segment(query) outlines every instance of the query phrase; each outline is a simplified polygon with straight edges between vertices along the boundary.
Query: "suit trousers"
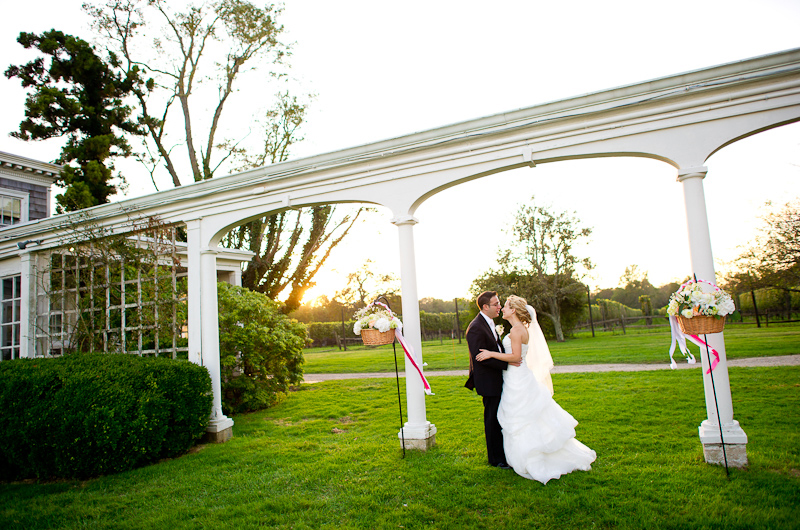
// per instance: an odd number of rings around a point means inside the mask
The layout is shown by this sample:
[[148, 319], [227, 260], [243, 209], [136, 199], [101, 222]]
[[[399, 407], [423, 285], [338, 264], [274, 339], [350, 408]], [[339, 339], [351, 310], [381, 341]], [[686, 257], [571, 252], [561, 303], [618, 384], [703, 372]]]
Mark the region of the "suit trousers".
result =
[[488, 461], [490, 465], [495, 466], [501, 463], [506, 463], [506, 459], [504, 451], [502, 429], [497, 418], [501, 397], [499, 396], [483, 396], [485, 437], [487, 447]]

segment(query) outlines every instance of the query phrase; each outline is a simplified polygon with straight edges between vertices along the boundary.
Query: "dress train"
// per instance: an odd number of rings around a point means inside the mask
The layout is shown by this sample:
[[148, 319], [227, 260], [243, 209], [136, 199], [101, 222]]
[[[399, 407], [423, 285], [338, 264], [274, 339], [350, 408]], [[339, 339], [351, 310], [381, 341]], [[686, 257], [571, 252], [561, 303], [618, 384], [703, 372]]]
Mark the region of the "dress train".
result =
[[[509, 366], [504, 373], [503, 391], [497, 418], [503, 428], [504, 448], [508, 464], [521, 476], [544, 483], [576, 470], [589, 470], [596, 457], [596, 452], [575, 439], [575, 426], [579, 423], [554, 401], [549, 386], [549, 370], [545, 382], [538, 380], [529, 366], [535, 364], [527, 362], [528, 344], [522, 346], [523, 363], [520, 367]], [[511, 351], [510, 337], [504, 338], [504, 346], [507, 352]], [[530, 355], [537, 355], [534, 350]]]

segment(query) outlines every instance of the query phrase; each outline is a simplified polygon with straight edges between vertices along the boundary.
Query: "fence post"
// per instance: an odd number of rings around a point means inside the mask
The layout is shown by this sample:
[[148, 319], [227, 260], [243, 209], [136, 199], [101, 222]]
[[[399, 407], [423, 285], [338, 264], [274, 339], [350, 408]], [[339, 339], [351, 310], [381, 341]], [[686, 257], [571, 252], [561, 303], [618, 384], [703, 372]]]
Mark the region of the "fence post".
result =
[[756, 302], [756, 298], [755, 296], [754, 289], [750, 291], [753, 303], [756, 320], [757, 327], [759, 328], [761, 327], [760, 323], [759, 314]]
[[460, 320], [458, 308], [458, 300], [456, 297], [454, 300], [455, 305], [456, 319], [456, 333], [458, 337], [458, 343], [461, 344], [461, 335]]
[[593, 339], [595, 336], [595, 332], [592, 313], [592, 308], [590, 296], [590, 289], [588, 285], [587, 286], [587, 299], [589, 312], [589, 316]]
[[342, 342], [344, 350], [345, 351], [347, 351], [346, 338], [345, 324], [344, 315], [344, 307], [342, 307], [342, 337]]
[[621, 303], [619, 307], [620, 311], [620, 320], [622, 328], [623, 334], [626, 335], [625, 318], [623, 306]]

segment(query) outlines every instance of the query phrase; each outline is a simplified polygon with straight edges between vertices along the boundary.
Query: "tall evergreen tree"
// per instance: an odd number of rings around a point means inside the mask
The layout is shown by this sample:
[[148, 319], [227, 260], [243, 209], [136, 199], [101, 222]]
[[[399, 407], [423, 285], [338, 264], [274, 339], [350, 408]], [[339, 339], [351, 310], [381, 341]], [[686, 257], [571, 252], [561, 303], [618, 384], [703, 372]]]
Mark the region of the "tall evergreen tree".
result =
[[126, 75], [119, 74], [119, 60], [111, 53], [107, 62], [100, 58], [86, 41], [53, 29], [40, 35], [22, 32], [16, 40], [27, 49], [35, 48], [45, 55], [21, 66], [11, 65], [5, 72], [7, 78], [19, 78], [24, 88], [31, 89], [26, 101], [26, 118], [11, 136], [27, 141], [63, 137], [68, 139], [57, 162], [66, 166], [57, 183], [65, 187], [67, 191], [56, 196], [58, 212], [72, 211], [108, 202], [108, 197], [118, 191], [113, 182], [113, 158], [132, 154], [124, 134], [145, 134], [139, 124], [130, 119], [131, 109], [122, 102], [139, 81], [137, 70], [130, 70]]

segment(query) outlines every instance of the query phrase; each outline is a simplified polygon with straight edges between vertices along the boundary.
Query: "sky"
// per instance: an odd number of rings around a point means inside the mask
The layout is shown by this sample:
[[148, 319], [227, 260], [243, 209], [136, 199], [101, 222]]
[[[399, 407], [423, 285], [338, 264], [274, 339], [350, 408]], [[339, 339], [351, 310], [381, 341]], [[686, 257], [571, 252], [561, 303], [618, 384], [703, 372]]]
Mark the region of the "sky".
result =
[[[291, 158], [311, 156], [524, 107], [799, 47], [800, 2], [793, 0], [724, 1], [682, 0], [663, 2], [575, 0], [571, 2], [438, 0], [379, 2], [372, 0], [287, 0], [281, 19], [286, 29], [285, 41], [294, 43], [289, 80], [294, 90], [315, 94], [303, 132], [306, 140], [294, 147]], [[674, 168], [654, 159], [608, 158], [543, 164], [493, 175], [451, 188], [427, 200], [414, 215], [420, 220], [414, 229], [419, 297], [451, 298], [468, 296], [472, 280], [497, 265], [497, 253], [511, 242], [507, 230], [519, 205], [537, 203], [558, 212], [568, 210], [594, 231], [589, 242], [575, 250], [580, 257], [590, 257], [596, 266], [585, 279], [593, 289], [616, 286], [626, 267], [636, 264], [656, 286], [691, 274], [682, 191]], [[800, 123], [758, 134], [721, 149], [706, 162], [709, 172], [704, 182], [712, 245], [719, 272], [755, 235], [767, 200], [779, 204], [800, 195]], [[358, 226], [331, 256], [306, 299], [342, 289], [347, 275], [369, 258], [378, 272], [399, 274], [398, 230], [389, 221], [392, 212], [380, 210]], [[14, 41], [19, 32], [54, 28], [91, 39], [88, 20], [75, 0], [37, 0], [6, 5], [0, 25], [0, 66], [25, 63], [33, 57]], [[6, 136], [22, 119], [25, 94], [17, 80], [0, 79], [0, 150], [49, 162], [59, 156], [60, 142], [25, 143]], [[234, 138], [253, 126], [253, 102], [270, 90], [264, 71], [248, 72], [222, 127]], [[148, 173], [134, 164], [121, 164], [130, 183], [126, 198], [154, 192]], [[162, 190], [170, 185], [163, 175], [156, 182]]]

